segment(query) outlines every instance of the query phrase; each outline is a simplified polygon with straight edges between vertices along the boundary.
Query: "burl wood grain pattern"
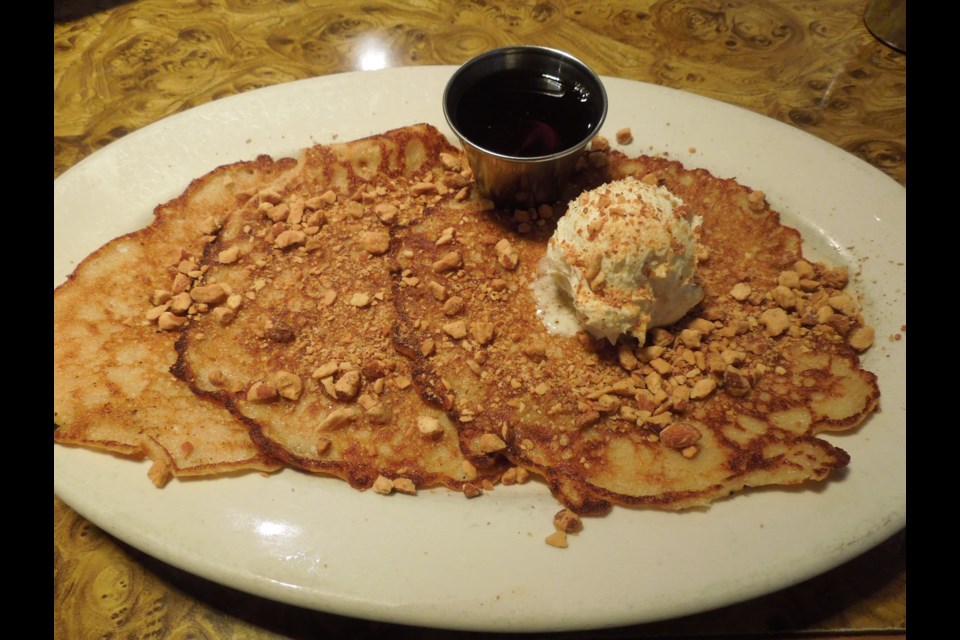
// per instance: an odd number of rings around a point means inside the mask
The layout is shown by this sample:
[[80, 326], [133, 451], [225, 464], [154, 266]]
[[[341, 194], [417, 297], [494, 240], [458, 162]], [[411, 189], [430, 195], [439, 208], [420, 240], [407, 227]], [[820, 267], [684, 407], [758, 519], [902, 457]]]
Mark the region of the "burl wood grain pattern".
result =
[[118, 137], [168, 115], [217, 98], [277, 83], [371, 66], [386, 67], [426, 64], [457, 64], [491, 47], [522, 43], [564, 48], [585, 60], [600, 73], [666, 85], [734, 103], [801, 128], [863, 158], [905, 184], [905, 111], [906, 57], [876, 41], [862, 24], [863, 0], [774, 2], [767, 0], [662, 0], [658, 2], [495, 1], [445, 2], [272, 2], [257, 0], [212, 0], [202, 3], [148, 0], [124, 4], [54, 26], [54, 175]]
[[[666, 85], [732, 103], [788, 123], [858, 155], [900, 182], [906, 184], [906, 57], [873, 39], [862, 23], [864, 0], [670, 0], [625, 2], [480, 0], [453, 2], [227, 0], [181, 1], [61, 0], [54, 3], [54, 177], [93, 152], [125, 134], [177, 112], [222, 97], [273, 84], [343, 71], [425, 64], [458, 64], [487, 49], [510, 44], [536, 44], [565, 49], [589, 63], [598, 73]], [[352, 620], [262, 600], [210, 583], [156, 561], [104, 534], [54, 497], [54, 631], [57, 638], [186, 638], [363, 637], [374, 632], [398, 638], [453, 638], [465, 635]], [[906, 626], [905, 532], [860, 559], [797, 587], [737, 606], [684, 619], [631, 628], [632, 635], [737, 634], [904, 630]], [[619, 632], [565, 635], [565, 637], [614, 637]]]

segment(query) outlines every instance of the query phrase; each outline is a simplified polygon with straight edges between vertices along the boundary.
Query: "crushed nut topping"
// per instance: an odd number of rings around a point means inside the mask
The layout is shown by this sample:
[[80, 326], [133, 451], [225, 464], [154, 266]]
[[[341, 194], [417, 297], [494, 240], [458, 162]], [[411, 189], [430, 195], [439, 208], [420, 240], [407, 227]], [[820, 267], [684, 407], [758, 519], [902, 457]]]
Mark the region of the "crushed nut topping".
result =
[[295, 374], [285, 371], [279, 371], [272, 376], [271, 382], [277, 393], [282, 397], [291, 400], [298, 400], [303, 390], [303, 385], [301, 379]]
[[873, 345], [875, 337], [875, 331], [873, 327], [869, 326], [863, 326], [853, 331], [850, 336], [848, 342], [855, 350], [862, 352], [868, 349]]
[[554, 515], [553, 523], [557, 531], [561, 531], [569, 533], [575, 533], [583, 530], [583, 523], [580, 517], [574, 512], [569, 509], [563, 509]]
[[158, 318], [158, 328], [164, 331], [172, 331], [181, 329], [187, 325], [189, 321], [188, 319], [176, 315], [168, 311], [163, 311]]
[[519, 262], [519, 253], [505, 237], [495, 244], [495, 249], [498, 263], [504, 268], [508, 270], [515, 270]]
[[480, 451], [484, 453], [492, 453], [504, 450], [507, 446], [506, 444], [498, 435], [490, 433], [484, 433], [480, 438], [478, 443]]
[[318, 429], [322, 430], [331, 429], [343, 426], [351, 422], [359, 416], [359, 409], [356, 407], [347, 407], [333, 410], [327, 416], [322, 419], [318, 425]]
[[462, 490], [464, 495], [469, 499], [475, 498], [480, 496], [483, 492], [482, 488], [475, 485], [471, 483], [465, 483]]
[[246, 397], [248, 401], [257, 403], [268, 402], [274, 400], [278, 397], [278, 392], [276, 386], [264, 381], [258, 381], [249, 387]]
[[467, 336], [467, 327], [465, 321], [460, 320], [445, 324], [441, 328], [446, 334], [455, 339], [461, 339]]
[[702, 378], [696, 382], [690, 390], [690, 398], [696, 400], [702, 399], [708, 397], [717, 387], [717, 382], [712, 378]]
[[384, 231], [374, 231], [364, 233], [362, 237], [362, 246], [367, 252], [373, 255], [382, 255], [389, 251], [390, 243], [390, 234]]
[[423, 435], [431, 437], [434, 437], [442, 434], [442, 427], [438, 418], [431, 416], [418, 416], [417, 421], [417, 427], [419, 432]]
[[443, 313], [448, 316], [452, 316], [456, 315], [462, 311], [464, 307], [464, 299], [459, 296], [453, 296], [448, 298], [443, 305]]
[[208, 304], [218, 304], [226, 300], [229, 292], [222, 284], [212, 284], [203, 286], [195, 286], [190, 290], [189, 295], [193, 301]]
[[416, 495], [417, 491], [416, 487], [410, 478], [399, 477], [393, 480], [393, 489], [398, 492], [409, 495]]
[[433, 271], [437, 273], [443, 273], [459, 269], [463, 264], [463, 259], [461, 254], [457, 251], [451, 251], [432, 264]]
[[567, 533], [562, 530], [557, 530], [546, 537], [545, 542], [549, 545], [558, 548], [568, 548]]
[[593, 410], [595, 411], [588, 411], [578, 416], [575, 422], [576, 429], [584, 429], [598, 423], [601, 417], [600, 412]]
[[232, 264], [238, 261], [240, 256], [240, 250], [238, 246], [234, 246], [218, 252], [218, 262], [222, 264]]
[[352, 294], [349, 303], [353, 306], [359, 308], [363, 308], [369, 306], [373, 300], [369, 294], [361, 292]]
[[786, 312], [781, 308], [772, 308], [764, 311], [760, 316], [760, 320], [765, 327], [767, 335], [774, 337], [779, 336], [785, 332], [790, 326], [790, 320]]
[[441, 284], [434, 281], [430, 281], [427, 285], [429, 290], [435, 299], [441, 302], [445, 301], [447, 297], [447, 291], [445, 287]]
[[748, 299], [752, 293], [752, 288], [747, 283], [738, 283], [731, 289], [730, 294], [735, 300], [742, 302]]
[[297, 230], [286, 230], [276, 236], [275, 245], [276, 247], [282, 249], [302, 244], [306, 241], [306, 235], [303, 231]]
[[736, 397], [741, 397], [750, 392], [752, 386], [748, 377], [740, 370], [733, 367], [727, 367], [723, 375], [723, 388], [729, 394]]
[[493, 340], [495, 328], [494, 324], [490, 322], [472, 322], [469, 328], [472, 339], [480, 345], [484, 345], [488, 344]]
[[395, 485], [393, 480], [380, 474], [374, 482], [371, 488], [376, 493], [384, 495], [388, 495], [392, 493]]
[[590, 143], [590, 147], [591, 151], [604, 152], [610, 150], [610, 145], [608, 139], [604, 136], [598, 134], [594, 136]]
[[346, 371], [334, 384], [334, 388], [336, 396], [339, 400], [349, 400], [356, 396], [360, 387], [361, 377], [359, 371]]
[[668, 448], [677, 449], [683, 449], [695, 443], [703, 436], [697, 428], [687, 423], [681, 422], [670, 424], [659, 433], [661, 443]]
[[446, 227], [442, 232], [439, 238], [435, 242], [436, 246], [442, 246], [451, 243], [454, 237], [454, 231], [453, 227]]

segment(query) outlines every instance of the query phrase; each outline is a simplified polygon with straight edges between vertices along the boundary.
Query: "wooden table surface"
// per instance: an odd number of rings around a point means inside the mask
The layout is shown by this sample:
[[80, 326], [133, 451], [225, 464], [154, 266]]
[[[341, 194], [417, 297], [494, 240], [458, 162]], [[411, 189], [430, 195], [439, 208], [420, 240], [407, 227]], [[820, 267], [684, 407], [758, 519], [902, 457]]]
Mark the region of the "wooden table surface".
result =
[[[218, 98], [272, 84], [372, 67], [460, 63], [490, 48], [512, 44], [537, 44], [563, 49], [588, 62], [598, 73], [665, 85], [732, 103], [793, 125], [866, 160], [902, 184], [906, 184], [906, 56], [876, 41], [862, 24], [865, 0], [669, 0], [628, 2], [573, 0], [372, 1], [348, 3], [320, 0], [176, 0], [54, 0], [54, 178], [86, 156], [130, 132], [175, 113]], [[204, 580], [164, 564], [108, 536], [54, 497], [54, 631], [57, 638], [146, 637], [208, 638], [347, 637], [447, 638], [476, 636], [357, 620], [263, 600]], [[585, 638], [722, 636], [729, 637], [906, 637], [906, 534], [904, 530], [862, 557], [798, 586], [748, 602], [677, 620], [592, 633], [540, 634], [531, 637]], [[383, 53], [371, 62], [371, 42]]]

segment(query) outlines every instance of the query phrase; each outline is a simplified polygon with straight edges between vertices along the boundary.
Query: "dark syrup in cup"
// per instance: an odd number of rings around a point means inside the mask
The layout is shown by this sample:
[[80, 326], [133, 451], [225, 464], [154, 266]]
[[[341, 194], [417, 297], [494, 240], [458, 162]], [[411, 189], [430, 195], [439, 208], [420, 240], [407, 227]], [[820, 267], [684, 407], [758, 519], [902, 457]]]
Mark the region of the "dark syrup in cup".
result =
[[464, 135], [478, 146], [495, 153], [517, 157], [532, 157], [547, 156], [575, 146], [589, 135], [598, 119], [597, 101], [591, 99], [591, 91], [581, 83], [560, 80], [534, 70], [520, 69], [506, 69], [483, 78], [464, 91], [456, 111], [456, 118]]
[[501, 206], [530, 206], [558, 201], [581, 153], [603, 124], [607, 110], [606, 93], [600, 78], [585, 64], [563, 51], [534, 46], [510, 46], [486, 52], [464, 63], [447, 82], [443, 97], [444, 117], [463, 147], [480, 193]]

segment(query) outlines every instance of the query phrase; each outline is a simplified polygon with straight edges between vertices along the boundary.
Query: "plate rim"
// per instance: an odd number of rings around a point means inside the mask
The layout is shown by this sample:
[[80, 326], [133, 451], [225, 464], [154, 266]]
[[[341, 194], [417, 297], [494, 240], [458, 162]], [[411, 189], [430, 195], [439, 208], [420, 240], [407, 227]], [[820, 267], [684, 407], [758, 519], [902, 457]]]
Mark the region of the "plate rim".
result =
[[[115, 154], [119, 147], [132, 146], [164, 129], [172, 129], [191, 119], [212, 114], [255, 100], [265, 100], [317, 84], [355, 83], [362, 75], [366, 80], [372, 74], [403, 76], [411, 74], [436, 81], [438, 76], [451, 73], [458, 67], [432, 65], [417, 67], [402, 67], [374, 72], [367, 71], [347, 72], [275, 85], [227, 97], [171, 116], [134, 131], [76, 163], [55, 180], [55, 285], [57, 278], [57, 201], [64, 196], [59, 192], [101, 161], [104, 155]], [[504, 626], [475, 618], [461, 619], [444, 618], [442, 612], [429, 619], [421, 619], [410, 611], [375, 603], [360, 603], [352, 601], [318, 603], [303, 589], [264, 584], [256, 580], [240, 588], [261, 596], [306, 607], [361, 617], [401, 623], [469, 630], [505, 630]], [[603, 80], [609, 89], [616, 85], [618, 93], [626, 87], [640, 85], [653, 96], [671, 96], [679, 100], [700, 105], [722, 114], [742, 112], [739, 117], [760, 118], [767, 129], [770, 125], [787, 128], [780, 132], [785, 138], [800, 140], [814, 149], [828, 149], [824, 153], [843, 153], [851, 171], [858, 171], [878, 181], [881, 175], [888, 183], [885, 187], [899, 194], [891, 185], [901, 190], [905, 202], [905, 188], [875, 167], [827, 142], [785, 124], [740, 107], [676, 89], [630, 80], [604, 76]], [[65, 486], [57, 474], [58, 462], [69, 449], [55, 444], [55, 493], [74, 496], [72, 501], [64, 498], [65, 503], [79, 502], [81, 508], [73, 507], [85, 517], [117, 537], [170, 564], [217, 582], [222, 582], [222, 576], [195, 571], [195, 567], [183, 565], [182, 558], [170, 557], [172, 550], [160, 541], [148, 540], [146, 549], [129, 539], [137, 536], [115, 523], [102, 523], [103, 516]], [[777, 582], [776, 589], [785, 588], [835, 567], [885, 540], [905, 527], [905, 491], [903, 499], [887, 522], [858, 541], [851, 541], [829, 559], [825, 557], [802, 572], [795, 572], [793, 580]], [[564, 621], [563, 626], [557, 627], [549, 621], [537, 621], [522, 630], [535, 631], [567, 630], [647, 622], [703, 610], [697, 607], [673, 606], [673, 612], [636, 619], [626, 612], [619, 618], [607, 618], [613, 625], [589, 616], [573, 617]], [[768, 593], [772, 590], [762, 585], [752, 590], [747, 588], [734, 598], [715, 597], [708, 608], [715, 608]], [[450, 137], [440, 119], [433, 122]], [[146, 489], [153, 488], [143, 476]], [[843, 442], [845, 436], [830, 440]], [[509, 629], [518, 630], [517, 623]], [[682, 150], [676, 150], [677, 155], [682, 156]], [[608, 128], [613, 120], [608, 117]], [[903, 225], [905, 229], [905, 203]]]

